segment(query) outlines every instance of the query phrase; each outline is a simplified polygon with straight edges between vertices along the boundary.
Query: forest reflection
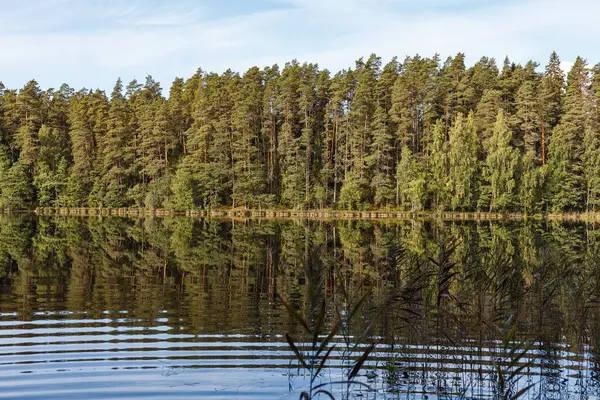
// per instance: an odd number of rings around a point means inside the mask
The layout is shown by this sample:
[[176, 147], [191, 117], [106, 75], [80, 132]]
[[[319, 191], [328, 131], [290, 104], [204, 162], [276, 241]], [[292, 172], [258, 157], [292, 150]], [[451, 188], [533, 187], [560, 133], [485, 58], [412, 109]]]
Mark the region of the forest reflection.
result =
[[37, 217], [33, 215], [0, 215], [0, 303], [2, 312], [17, 312], [25, 321], [47, 311], [86, 313], [99, 317], [109, 312], [127, 312], [151, 326], [165, 313], [181, 334], [251, 334], [265, 341], [283, 341], [281, 334], [288, 332], [301, 337], [300, 327], [281, 305], [278, 296], [289, 300], [307, 320], [315, 319], [315, 310], [325, 296], [330, 308], [344, 309], [367, 294], [366, 300], [349, 329], [354, 338], [377, 341], [384, 351], [373, 355], [370, 365], [384, 369], [382, 385], [400, 392], [414, 384], [451, 388], [457, 376], [473, 390], [494, 392], [488, 377], [493, 360], [501, 356], [498, 349], [506, 319], [518, 316], [520, 339], [533, 342], [526, 380], [537, 382], [532, 393], [547, 396], [564, 393], [586, 396], [599, 395], [600, 303], [600, 229], [590, 224], [549, 222], [446, 222], [434, 220], [392, 221], [324, 220], [224, 220], [177, 217], [134, 219], [118, 217]]

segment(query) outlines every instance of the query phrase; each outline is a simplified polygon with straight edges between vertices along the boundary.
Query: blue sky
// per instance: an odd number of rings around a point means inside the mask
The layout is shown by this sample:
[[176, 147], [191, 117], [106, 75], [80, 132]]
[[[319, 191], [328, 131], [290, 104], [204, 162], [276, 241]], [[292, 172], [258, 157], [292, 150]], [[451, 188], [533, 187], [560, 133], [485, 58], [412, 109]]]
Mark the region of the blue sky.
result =
[[505, 55], [520, 63], [532, 59], [544, 65], [553, 49], [558, 52], [566, 67], [579, 55], [594, 63], [600, 62], [600, 22], [600, 0], [28, 0], [22, 1], [0, 0], [0, 79], [7, 87], [18, 88], [34, 77], [43, 88], [60, 86], [64, 81], [74, 88], [98, 88], [110, 91], [119, 76], [126, 82], [135, 78], [141, 81], [149, 74], [161, 83], [166, 92], [175, 76], [190, 77], [199, 66], [208, 71], [221, 72], [228, 68], [243, 71], [254, 65], [264, 66], [296, 59], [316, 63], [333, 71], [352, 66], [357, 58], [375, 52], [386, 60], [397, 54], [400, 59], [418, 53], [427, 57], [439, 52], [442, 58], [465, 51], [469, 65], [484, 55], [495, 57], [500, 64]]

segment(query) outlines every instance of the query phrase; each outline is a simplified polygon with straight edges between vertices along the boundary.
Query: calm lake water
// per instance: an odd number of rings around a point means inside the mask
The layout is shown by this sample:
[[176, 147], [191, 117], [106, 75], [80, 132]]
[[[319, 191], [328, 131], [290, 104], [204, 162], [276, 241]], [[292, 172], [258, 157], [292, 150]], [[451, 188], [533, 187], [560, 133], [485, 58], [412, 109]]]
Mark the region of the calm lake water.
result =
[[[296, 399], [310, 385], [306, 372], [300, 368], [283, 335], [289, 333], [304, 352], [310, 339], [282, 304], [281, 296], [312, 326], [317, 323], [319, 306], [326, 300], [326, 316], [322, 333], [326, 335], [340, 314], [342, 321], [329, 362], [317, 380], [341, 398], [380, 399], [411, 398], [491, 398], [533, 385], [524, 397], [533, 399], [598, 398], [600, 391], [600, 229], [590, 225], [549, 222], [492, 223], [488, 222], [386, 221], [211, 220], [182, 217], [134, 219], [115, 217], [37, 217], [30, 215], [0, 216], [0, 398], [61, 399], [188, 399]], [[370, 343], [377, 345], [357, 379], [370, 387], [356, 386], [351, 390], [335, 382], [343, 378]], [[510, 351], [519, 347], [526, 352], [511, 362]]]

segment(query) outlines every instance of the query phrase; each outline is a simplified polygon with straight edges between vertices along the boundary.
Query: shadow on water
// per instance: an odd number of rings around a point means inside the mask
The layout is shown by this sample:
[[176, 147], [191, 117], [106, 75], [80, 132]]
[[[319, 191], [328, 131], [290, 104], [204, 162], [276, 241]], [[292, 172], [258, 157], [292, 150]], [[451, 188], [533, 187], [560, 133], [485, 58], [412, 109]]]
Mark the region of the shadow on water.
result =
[[105, 218], [41, 217], [23, 215], [0, 217], [0, 386], [6, 389], [0, 397], [20, 393], [23, 398], [108, 397], [126, 394], [132, 398], [163, 396], [171, 398], [359, 398], [363, 399], [446, 398], [586, 398], [599, 396], [600, 291], [600, 230], [588, 225], [545, 222], [331, 221], [216, 220], [175, 217], [135, 219], [111, 217]]

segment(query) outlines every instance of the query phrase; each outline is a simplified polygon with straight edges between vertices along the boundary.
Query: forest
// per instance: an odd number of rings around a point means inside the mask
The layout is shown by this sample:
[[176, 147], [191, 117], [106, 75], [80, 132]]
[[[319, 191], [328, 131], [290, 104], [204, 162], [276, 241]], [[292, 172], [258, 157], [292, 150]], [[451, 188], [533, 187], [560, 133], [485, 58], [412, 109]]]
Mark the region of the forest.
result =
[[468, 68], [462, 53], [441, 62], [440, 56], [395, 58], [385, 64], [375, 55], [357, 60], [354, 67], [333, 74], [315, 64], [292, 61], [282, 67], [251, 68], [243, 74], [229, 70], [221, 74], [199, 70], [188, 79], [176, 78], [167, 92], [149, 75], [143, 84], [135, 80], [126, 85], [119, 79], [109, 97], [103, 90], [74, 89], [65, 84], [58, 89], [43, 90], [34, 79], [20, 89], [9, 89], [0, 84], [0, 209], [61, 208], [71, 207], [168, 209], [178, 211], [224, 207], [256, 209], [394, 209], [410, 211], [479, 211], [536, 213], [593, 212], [600, 208], [600, 64], [593, 66], [579, 56], [567, 75], [562, 71], [558, 54], [552, 53], [545, 68], [532, 60], [521, 66], [506, 58], [500, 67], [493, 58], [484, 57]]

